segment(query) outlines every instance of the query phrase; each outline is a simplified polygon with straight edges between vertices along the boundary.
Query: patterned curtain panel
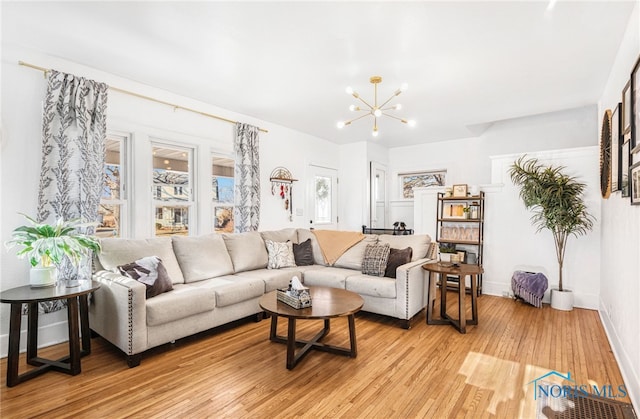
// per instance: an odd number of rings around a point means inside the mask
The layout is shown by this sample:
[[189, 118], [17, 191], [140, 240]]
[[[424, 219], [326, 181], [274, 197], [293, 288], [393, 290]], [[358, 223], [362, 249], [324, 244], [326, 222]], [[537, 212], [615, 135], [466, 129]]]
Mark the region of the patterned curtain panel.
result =
[[[80, 218], [89, 222], [97, 220], [104, 171], [106, 126], [107, 85], [53, 70], [48, 73], [48, 83], [43, 112], [42, 145], [42, 163], [39, 190], [37, 216], [39, 222], [53, 222], [61, 217], [66, 220]], [[72, 278], [78, 273], [70, 262], [60, 267], [59, 278]], [[91, 257], [86, 259], [77, 270], [85, 275], [90, 272]], [[55, 310], [60, 307], [44, 307], [45, 312]], [[82, 233], [90, 234], [94, 231], [84, 231]]]
[[234, 220], [236, 232], [256, 231], [259, 226], [260, 204], [260, 182], [259, 159], [259, 131], [257, 127], [248, 124], [236, 123], [236, 135], [234, 147], [235, 155], [235, 195]]

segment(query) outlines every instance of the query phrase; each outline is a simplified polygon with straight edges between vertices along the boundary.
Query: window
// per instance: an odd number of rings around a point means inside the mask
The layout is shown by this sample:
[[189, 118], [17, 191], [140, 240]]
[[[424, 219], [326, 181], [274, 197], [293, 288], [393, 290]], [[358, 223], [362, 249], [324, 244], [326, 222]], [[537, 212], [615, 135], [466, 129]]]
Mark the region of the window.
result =
[[192, 149], [155, 144], [152, 145], [153, 157], [152, 173], [153, 179], [153, 196], [155, 212], [155, 236], [180, 235], [188, 235], [190, 230], [190, 220], [194, 218], [192, 213], [194, 207], [193, 184]]
[[125, 221], [127, 204], [126, 187], [126, 153], [128, 136], [122, 135], [108, 134], [105, 143], [105, 159], [103, 185], [99, 210], [99, 224], [96, 230], [96, 235], [100, 237], [122, 237], [126, 235], [124, 229], [126, 225]]
[[234, 232], [233, 210], [234, 204], [234, 159], [212, 155], [212, 185], [213, 219], [214, 232]]
[[332, 211], [332, 205], [331, 200], [332, 194], [331, 190], [332, 182], [330, 177], [322, 176], [315, 176], [315, 217], [316, 223], [330, 223], [332, 218], [331, 209]]

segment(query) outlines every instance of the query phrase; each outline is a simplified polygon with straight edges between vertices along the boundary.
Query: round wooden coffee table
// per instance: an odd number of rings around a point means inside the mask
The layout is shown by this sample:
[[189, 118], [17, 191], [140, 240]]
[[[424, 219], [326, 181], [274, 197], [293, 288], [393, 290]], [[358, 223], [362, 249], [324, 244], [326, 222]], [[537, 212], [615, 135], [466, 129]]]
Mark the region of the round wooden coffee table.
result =
[[[304, 356], [312, 349], [356, 358], [357, 354], [355, 323], [354, 315], [363, 307], [364, 301], [361, 296], [356, 293], [342, 289], [323, 287], [310, 287], [312, 302], [312, 307], [300, 309], [296, 309], [276, 299], [276, 290], [262, 296], [259, 301], [260, 307], [266, 312], [271, 314], [270, 340], [276, 342], [287, 344], [287, 356], [286, 365], [287, 369], [293, 369]], [[344, 316], [348, 318], [350, 343], [350, 348], [344, 348], [325, 344], [319, 341], [330, 332], [330, 319]], [[310, 340], [296, 340], [296, 319], [324, 319], [324, 327]], [[277, 323], [280, 316], [288, 319], [288, 332], [287, 337], [277, 335]], [[296, 346], [302, 346], [298, 353], [294, 353]]]

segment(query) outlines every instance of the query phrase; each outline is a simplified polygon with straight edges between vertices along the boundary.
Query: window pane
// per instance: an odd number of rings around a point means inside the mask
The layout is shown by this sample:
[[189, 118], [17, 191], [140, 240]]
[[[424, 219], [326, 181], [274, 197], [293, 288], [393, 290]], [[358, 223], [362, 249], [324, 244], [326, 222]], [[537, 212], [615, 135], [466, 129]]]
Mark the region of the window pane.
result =
[[121, 223], [120, 210], [121, 205], [116, 205], [100, 204], [99, 209], [99, 225], [96, 229], [96, 235], [99, 237], [120, 237], [120, 227]]
[[105, 144], [105, 161], [103, 177], [103, 185], [99, 210], [99, 224], [96, 229], [96, 235], [103, 237], [121, 237], [123, 233], [122, 227], [124, 224], [122, 207], [126, 202], [124, 186], [125, 184], [125, 146], [127, 137], [113, 134], [108, 134]]
[[153, 148], [153, 199], [163, 201], [175, 201], [186, 202], [191, 200], [191, 195], [189, 157], [189, 151], [157, 146]]
[[104, 182], [101, 199], [121, 199], [121, 156], [122, 140], [107, 138], [106, 143]]
[[315, 217], [316, 223], [330, 223], [332, 218], [331, 209], [331, 177], [317, 176], [315, 178]]
[[156, 236], [171, 235], [188, 235], [189, 231], [189, 207], [171, 206], [162, 206], [160, 207], [156, 207], [155, 214], [155, 230]]
[[214, 224], [214, 232], [233, 232], [234, 228], [233, 217], [234, 191], [234, 160], [229, 158], [212, 156], [212, 193]]

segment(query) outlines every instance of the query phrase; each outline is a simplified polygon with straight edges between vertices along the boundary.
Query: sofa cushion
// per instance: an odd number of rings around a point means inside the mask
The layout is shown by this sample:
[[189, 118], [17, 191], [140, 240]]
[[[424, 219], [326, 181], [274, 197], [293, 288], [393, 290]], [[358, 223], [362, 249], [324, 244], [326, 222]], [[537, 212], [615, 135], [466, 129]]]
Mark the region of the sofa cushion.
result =
[[208, 290], [197, 287], [194, 287], [190, 284], [176, 284], [171, 292], [161, 294], [147, 301], [146, 305], [147, 321], [147, 326], [155, 326], [182, 319], [204, 312], [211, 311], [215, 308], [215, 294], [213, 289]]
[[390, 251], [390, 247], [388, 243], [383, 244], [371, 244], [367, 245], [364, 253], [364, 257], [361, 265], [363, 274], [380, 277], [384, 276], [385, 271]]
[[300, 243], [301, 243], [309, 239], [311, 240], [312, 252], [313, 256], [314, 264], [328, 266], [324, 259], [324, 257], [316, 237], [311, 230], [305, 229], [298, 229], [298, 239]]
[[405, 264], [410, 262], [412, 257], [412, 251], [413, 253], [411, 246], [404, 249], [400, 249], [390, 248], [390, 251], [384, 275], [385, 277], [396, 278], [396, 271], [398, 267]]
[[355, 275], [361, 275], [360, 271], [355, 271], [350, 269], [330, 267], [323, 267], [325, 268], [305, 271], [303, 275], [304, 283], [307, 286], [322, 286], [345, 289], [345, 284], [347, 277]]
[[389, 243], [391, 248], [402, 249], [407, 247], [411, 247], [413, 252], [411, 261], [414, 261], [426, 257], [431, 241], [431, 236], [425, 234], [421, 235], [379, 235], [379, 243]]
[[279, 230], [271, 231], [266, 231], [260, 232], [261, 236], [262, 236], [263, 240], [271, 240], [277, 242], [283, 242], [290, 241], [293, 243], [298, 243], [298, 238], [297, 229], [293, 228], [287, 228]]
[[296, 243], [293, 244], [293, 249], [296, 266], [309, 266], [314, 264], [312, 242], [311, 244], [311, 239], [308, 239], [303, 242], [298, 244]]
[[351, 276], [346, 279], [346, 289], [357, 293], [361, 295], [367, 295], [375, 297], [388, 298], [396, 298], [396, 280], [385, 277], [379, 277], [360, 274], [362, 275]]
[[365, 235], [364, 239], [354, 245], [342, 254], [336, 261], [333, 266], [343, 268], [352, 269], [360, 271], [362, 267], [365, 251], [368, 245], [378, 243], [378, 235]]
[[270, 269], [264, 269], [254, 270], [237, 273], [236, 276], [247, 277], [261, 279], [265, 285], [264, 292], [268, 292], [273, 291], [279, 288], [287, 288], [291, 279], [295, 276], [299, 278], [303, 277], [302, 271], [292, 267], [293, 268], [276, 269], [278, 270]]
[[231, 258], [235, 272], [240, 272], [255, 269], [267, 268], [268, 258], [267, 251], [263, 240], [259, 232], [245, 232], [245, 233], [223, 234], [223, 238], [228, 252]]
[[174, 252], [183, 274], [186, 283], [203, 280], [209, 278], [231, 274], [235, 271], [223, 238], [220, 234], [208, 234], [210, 235], [188, 237], [186, 236], [173, 236], [172, 241]]
[[267, 239], [265, 241], [268, 254], [268, 262], [267, 269], [276, 269], [296, 266], [293, 250], [293, 245], [291, 241], [285, 242], [277, 242]]
[[262, 279], [235, 275], [230, 276], [226, 276], [209, 280], [217, 283], [214, 289], [216, 297], [216, 307], [224, 307], [262, 296], [265, 289], [265, 283]]
[[156, 256], [161, 259], [173, 284], [180, 283], [184, 283], [184, 278], [181, 270], [174, 253], [172, 245], [172, 241], [170, 237], [157, 237], [159, 238], [141, 239], [109, 238], [100, 240], [102, 251], [97, 255], [100, 263], [104, 269], [114, 272], [117, 267], [148, 256]]
[[173, 285], [161, 260], [156, 256], [149, 256], [128, 264], [118, 266], [118, 272], [122, 275], [136, 280], [142, 283], [146, 286], [146, 298], [149, 299], [173, 289]]

